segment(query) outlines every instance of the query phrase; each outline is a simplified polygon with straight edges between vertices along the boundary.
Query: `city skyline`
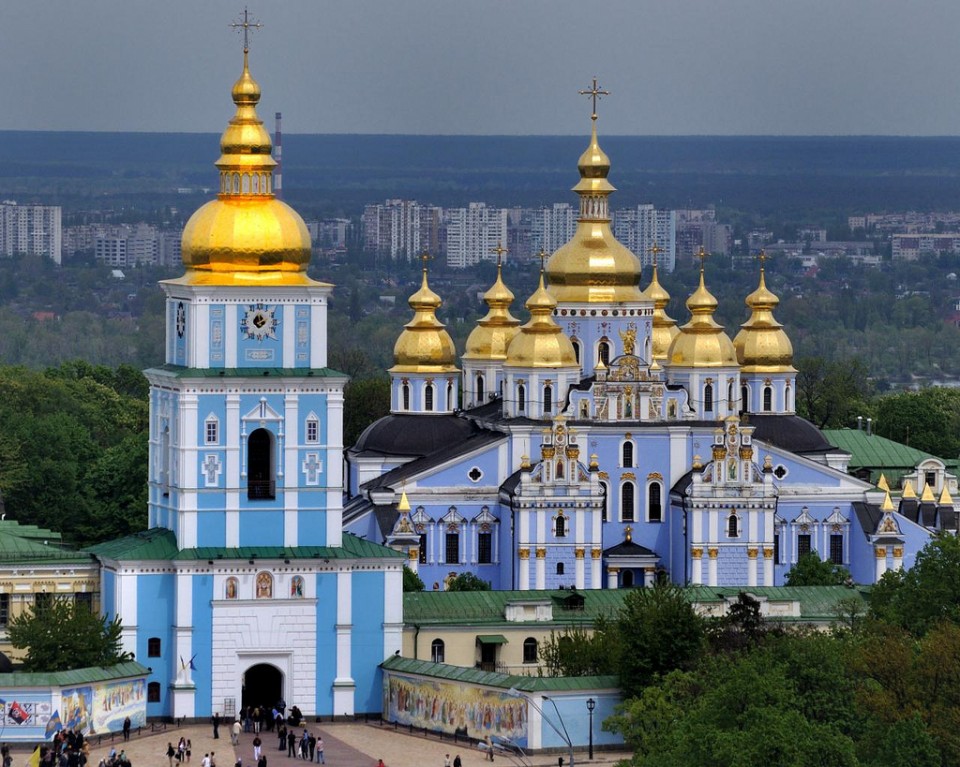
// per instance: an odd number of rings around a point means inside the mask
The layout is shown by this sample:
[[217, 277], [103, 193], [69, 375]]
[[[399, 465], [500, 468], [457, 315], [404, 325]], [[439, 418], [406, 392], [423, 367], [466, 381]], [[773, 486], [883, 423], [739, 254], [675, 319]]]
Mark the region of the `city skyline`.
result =
[[[602, 132], [611, 135], [960, 135], [960, 100], [952, 96], [957, 73], [952, 32], [960, 22], [960, 5], [924, 0], [910, 4], [873, 0], [834, 3], [816, 0], [785, 4], [737, 0], [721, 4], [698, 0], [671, 5], [648, 2], [603, 2], [589, 7], [568, 1], [524, 0], [514, 3], [420, 0], [405, 3], [290, 0], [282, 4], [251, 4], [251, 17], [264, 25], [252, 38], [251, 68], [264, 90], [261, 113], [283, 112], [288, 133], [458, 134], [521, 135], [582, 134], [587, 131], [591, 102], [578, 95], [595, 77], [612, 94], [599, 105]], [[230, 27], [244, 9], [233, 0], [202, 3], [172, 0], [159, 9], [143, 1], [97, 0], [80, 4], [11, 1], [5, 4], [0, 90], [7, 108], [0, 112], [0, 130], [220, 132], [225, 105], [221, 83], [239, 75], [242, 42]]]

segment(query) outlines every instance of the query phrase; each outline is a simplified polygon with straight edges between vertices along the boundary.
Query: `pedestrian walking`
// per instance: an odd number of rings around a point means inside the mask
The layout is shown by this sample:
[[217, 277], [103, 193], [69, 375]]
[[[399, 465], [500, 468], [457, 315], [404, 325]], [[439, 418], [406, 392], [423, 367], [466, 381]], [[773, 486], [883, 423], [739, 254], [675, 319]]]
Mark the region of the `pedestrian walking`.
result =
[[287, 756], [296, 758], [296, 741], [297, 743], [296, 735], [291, 729], [287, 735]]
[[234, 721], [232, 728], [232, 738], [231, 736], [232, 745], [236, 746], [239, 742], [239, 738], [241, 731], [242, 727], [239, 719]]
[[324, 749], [325, 745], [322, 736], [318, 734], [317, 738], [316, 747], [316, 761], [321, 764], [325, 764]]
[[261, 755], [262, 742], [259, 735], [255, 735], [253, 740], [254, 758], [258, 763]]
[[167, 758], [168, 756], [169, 767], [173, 767], [173, 762], [176, 751], [172, 743], [173, 742], [168, 742], [168, 746], [166, 752]]
[[444, 767], [451, 767], [451, 761], [449, 753], [448, 752], [445, 756], [444, 761]]
[[219, 728], [221, 719], [219, 712], [216, 712], [212, 718], [213, 732], [213, 739], [219, 739]]
[[453, 763], [453, 767], [462, 767], [462, 762], [461, 758], [459, 754], [457, 754], [454, 759]]

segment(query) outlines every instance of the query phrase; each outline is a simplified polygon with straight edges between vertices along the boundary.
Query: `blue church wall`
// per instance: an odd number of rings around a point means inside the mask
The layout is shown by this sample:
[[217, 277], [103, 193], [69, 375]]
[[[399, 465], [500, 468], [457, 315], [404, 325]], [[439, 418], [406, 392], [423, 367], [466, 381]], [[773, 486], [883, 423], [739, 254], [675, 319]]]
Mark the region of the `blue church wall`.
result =
[[298, 399], [298, 419], [296, 436], [300, 445], [310, 445], [307, 441], [306, 424], [309, 416], [316, 416], [319, 422], [319, 432], [317, 444], [328, 444], [330, 437], [328, 431], [329, 425], [327, 413], [327, 402], [328, 396], [324, 394], [301, 394]]
[[283, 546], [284, 534], [283, 514], [273, 510], [255, 510], [247, 508], [242, 511], [239, 535], [239, 543], [240, 547], [249, 546]]
[[848, 568], [854, 581], [858, 583], [873, 583], [875, 576], [875, 562], [873, 546], [866, 535], [858, 519], [855, 515], [850, 526], [851, 538], [850, 548], [852, 560]]
[[[151, 681], [160, 681], [161, 702], [147, 704], [147, 716], [160, 716], [169, 709], [167, 682], [175, 676], [177, 667], [170, 627], [174, 623], [173, 616], [175, 590], [175, 575], [171, 574], [137, 575], [137, 635], [136, 658], [140, 663], [152, 669]], [[159, 638], [161, 646], [161, 656], [152, 658], [148, 654], [149, 638]]]
[[380, 529], [374, 514], [364, 514], [349, 524], [344, 525], [343, 529], [345, 533], [349, 533], [373, 542], [381, 543], [382, 537]]
[[102, 612], [108, 621], [112, 621], [117, 614], [116, 607], [116, 585], [117, 575], [114, 571], [101, 567], [101, 598]]
[[[499, 462], [497, 445], [481, 453], [459, 460], [454, 464], [418, 482], [420, 486], [428, 487], [435, 486], [447, 487], [454, 486], [481, 487], [488, 486], [491, 481], [496, 482]], [[467, 476], [474, 466], [480, 469], [483, 475], [475, 483]], [[489, 486], [491, 493], [495, 495], [497, 491], [497, 486]]]
[[317, 597], [316, 620], [316, 711], [334, 715], [332, 686], [336, 677], [336, 668], [337, 648], [335, 627], [337, 623], [337, 573], [318, 573], [316, 577], [315, 585]]
[[197, 537], [197, 546], [202, 547], [222, 547], [226, 545], [226, 512], [222, 510], [209, 510], [198, 514]]
[[225, 364], [224, 340], [225, 336], [225, 306], [221, 304], [210, 304], [209, 309], [210, 322], [209, 335], [209, 363], [211, 368], [223, 368]]
[[[200, 717], [212, 717], [212, 663], [213, 659], [212, 638], [212, 611], [209, 606], [213, 598], [213, 576], [209, 574], [198, 574], [192, 578], [192, 650], [196, 657], [197, 672], [192, 675], [196, 686], [195, 705], [195, 716]], [[172, 621], [168, 618], [168, 624]]]
[[905, 518], [898, 516], [901, 532], [905, 542], [905, 547], [903, 561], [903, 565], [904, 569], [911, 569], [914, 565], [916, 560], [916, 556], [919, 552], [931, 539], [931, 533], [925, 528], [916, 524]]
[[[299, 494], [297, 517], [297, 536], [300, 546], [326, 546], [326, 523], [327, 511], [317, 509], [325, 509], [326, 491], [307, 491], [300, 489]], [[376, 540], [371, 538], [367, 540]]]
[[719, 546], [717, 562], [717, 583], [729, 585], [747, 583], [747, 565], [748, 559], [745, 545], [738, 545], [734, 546]]
[[[675, 506], [671, 503], [664, 512], [668, 514], [667, 521], [663, 526], [668, 531], [668, 540], [662, 552], [658, 550], [661, 555], [661, 560], [669, 569], [672, 583], [685, 584], [689, 579], [689, 549], [684, 535], [685, 523], [685, 512], [682, 506]], [[665, 496], [665, 501], [670, 497]]]
[[775, 467], [782, 465], [788, 470], [782, 481], [777, 479], [776, 484], [816, 484], [823, 488], [840, 486], [841, 477], [829, 469], [798, 460], [786, 454], [769, 451], [765, 446], [758, 444], [758, 453], [761, 459], [769, 452]]
[[356, 684], [355, 711], [360, 712], [380, 712], [382, 707], [382, 674], [378, 664], [385, 658], [383, 626], [383, 611], [371, 607], [385, 605], [385, 574], [381, 572], [363, 573], [354, 573], [352, 577], [352, 619], [353, 623], [351, 656], [352, 664], [351, 674]]
[[[238, 344], [237, 367], [241, 368], [250, 367], [282, 367], [283, 363], [281, 330], [283, 323], [285, 307], [281, 305], [263, 304], [255, 305], [273, 310], [275, 319], [279, 321], [276, 332], [261, 339], [251, 338], [241, 331], [238, 335]], [[240, 306], [239, 313], [242, 320], [249, 307]]]

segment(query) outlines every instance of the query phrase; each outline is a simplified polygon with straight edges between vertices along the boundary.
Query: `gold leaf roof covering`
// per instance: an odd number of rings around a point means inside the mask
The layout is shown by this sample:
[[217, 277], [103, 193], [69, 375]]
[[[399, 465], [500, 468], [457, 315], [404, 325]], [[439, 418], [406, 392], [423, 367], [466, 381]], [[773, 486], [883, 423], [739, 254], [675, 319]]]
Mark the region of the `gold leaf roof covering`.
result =
[[520, 321], [510, 314], [509, 308], [515, 296], [502, 281], [502, 266], [498, 263], [496, 280], [490, 289], [485, 293], [483, 298], [489, 308], [487, 315], [478, 321], [477, 325], [471, 332], [466, 341], [466, 350], [461, 359], [468, 360], [485, 360], [502, 361], [506, 359], [509, 344], [517, 334]]
[[779, 303], [779, 299], [766, 287], [764, 269], [761, 263], [759, 287], [747, 296], [745, 302], [752, 312], [733, 341], [739, 363], [744, 373], [763, 373], [796, 372], [793, 366], [793, 351], [792, 344], [782, 326], [773, 316], [773, 311]]
[[231, 91], [236, 110], [221, 138], [221, 155], [215, 164], [220, 172], [220, 192], [217, 198], [205, 204], [193, 214], [185, 227], [182, 238], [182, 260], [188, 271], [181, 281], [191, 284], [227, 285], [297, 285], [318, 284], [307, 277], [306, 272], [311, 253], [310, 237], [302, 218], [290, 207], [273, 196], [272, 175], [275, 165], [270, 136], [255, 110], [261, 94], [260, 87], [249, 73], [248, 54], [245, 50], [243, 72]]
[[717, 300], [706, 288], [704, 280], [704, 271], [701, 265], [699, 286], [688, 299], [686, 305], [691, 314], [690, 320], [681, 327], [668, 352], [667, 364], [672, 366], [705, 368], [724, 367], [732, 367], [738, 364], [735, 350], [733, 344], [720, 325], [712, 317], [718, 305]]
[[509, 345], [504, 365], [508, 367], [545, 368], [578, 367], [572, 343], [553, 318], [552, 314], [557, 305], [556, 301], [544, 286], [544, 275], [542, 270], [538, 288], [527, 301], [526, 306], [531, 316], [528, 322], [521, 326], [518, 332]]
[[651, 281], [642, 294], [645, 299], [653, 302], [654, 308], [652, 321], [651, 350], [652, 361], [662, 361], [667, 359], [670, 346], [680, 331], [675, 320], [668, 316], [665, 311], [670, 299], [670, 295], [658, 281], [658, 268], [655, 261], [652, 266]]
[[614, 238], [610, 222], [607, 196], [616, 189], [607, 179], [611, 162], [598, 144], [596, 122], [594, 117], [590, 144], [578, 161], [580, 180], [573, 190], [580, 196], [580, 213], [573, 238], [557, 250], [549, 260], [546, 272], [550, 292], [560, 303], [621, 303], [641, 300], [639, 285], [641, 264], [633, 253]]
[[454, 344], [444, 325], [437, 319], [435, 312], [442, 304], [440, 297], [428, 287], [427, 267], [423, 267], [421, 287], [409, 298], [409, 304], [415, 313], [411, 321], [406, 324], [394, 347], [394, 365], [389, 372], [430, 373], [447, 373], [457, 372], [455, 361], [456, 353]]

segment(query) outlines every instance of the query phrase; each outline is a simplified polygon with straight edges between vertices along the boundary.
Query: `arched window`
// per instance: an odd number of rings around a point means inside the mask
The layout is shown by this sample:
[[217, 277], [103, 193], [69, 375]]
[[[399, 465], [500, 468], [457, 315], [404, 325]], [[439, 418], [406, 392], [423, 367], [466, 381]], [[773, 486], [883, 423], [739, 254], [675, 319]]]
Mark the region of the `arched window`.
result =
[[625, 441], [622, 447], [622, 467], [634, 467], [634, 444], [630, 441]]
[[661, 486], [658, 482], [654, 482], [649, 485], [648, 492], [648, 520], [651, 522], [662, 522], [662, 493]]
[[635, 518], [634, 511], [634, 503], [635, 499], [634, 486], [632, 482], [625, 482], [621, 488], [621, 521], [633, 522]]
[[565, 573], [564, 567], [564, 563], [560, 562], [556, 564], [556, 574], [559, 575], [564, 575]]
[[271, 574], [267, 572], [259, 572], [256, 578], [256, 598], [260, 599], [272, 598], [273, 594], [273, 578]]
[[447, 410], [453, 410], [454, 408], [453, 384], [450, 382], [448, 382], [446, 390], [446, 395], [447, 397], [445, 406]]
[[445, 663], [445, 646], [443, 640], [439, 639], [434, 639], [431, 645], [431, 661], [435, 663]]
[[727, 398], [727, 404], [728, 410], [732, 411], [734, 407], [734, 386], [732, 381], [728, 381]]
[[225, 581], [225, 598], [229, 600], [234, 600], [238, 598], [239, 583], [237, 578], [231, 577]]
[[552, 386], [549, 384], [545, 384], [543, 391], [543, 410], [544, 414], [549, 414], [552, 412], [553, 404]]
[[402, 400], [402, 409], [406, 411], [410, 409], [410, 387], [408, 383], [403, 383], [401, 388]]
[[161, 657], [161, 639], [157, 637], [150, 637], [147, 642], [147, 657]]
[[161, 700], [161, 686], [159, 682], [150, 682], [147, 686], [147, 703], [159, 703]]
[[564, 479], [564, 465], [562, 460], [558, 460], [556, 465], [555, 476], [556, 479]]
[[485, 387], [484, 378], [482, 374], [477, 374], [476, 379], [476, 400], [478, 404], [483, 402], [485, 398]]
[[531, 637], [524, 640], [523, 645], [523, 663], [536, 663], [538, 655], [538, 645], [537, 640]]
[[789, 411], [793, 410], [792, 391], [791, 387], [788, 382], [785, 388], [784, 403], [784, 409]]
[[601, 340], [598, 345], [598, 359], [604, 363], [604, 365], [609, 365], [610, 357], [610, 347], [609, 342], [605, 340]]
[[517, 404], [518, 412], [525, 412], [525, 387], [523, 384], [519, 384], [517, 388]]
[[258, 428], [251, 433], [248, 439], [248, 500], [273, 500], [275, 496], [274, 467], [273, 454], [273, 437], [270, 431], [264, 428]]
[[579, 341], [573, 339], [572, 344], [576, 361], [579, 365], [581, 361], [581, 346]]
[[736, 513], [731, 513], [728, 518], [727, 523], [727, 536], [731, 538], [739, 537], [739, 521]]
[[424, 391], [424, 410], [429, 411], [434, 411], [434, 386], [431, 384], [426, 384]]
[[621, 584], [622, 588], [632, 588], [634, 585], [634, 574], [632, 570], [624, 570], [622, 575]]
[[608, 508], [609, 500], [608, 498], [609, 492], [607, 483], [600, 481], [600, 485], [602, 492], [603, 499], [602, 514], [602, 521], [606, 522], [608, 519]]
[[556, 537], [566, 537], [566, 518], [561, 515], [556, 518], [555, 525], [555, 533]]
[[772, 409], [772, 387], [766, 385], [763, 390], [763, 412], [770, 412]]
[[705, 413], [713, 412], [714, 407], [713, 386], [710, 382], [704, 385], [703, 394], [703, 409]]
[[741, 397], [740, 408], [741, 412], [746, 412], [749, 408], [748, 398], [749, 390], [747, 386], [743, 385], [741, 388]]

